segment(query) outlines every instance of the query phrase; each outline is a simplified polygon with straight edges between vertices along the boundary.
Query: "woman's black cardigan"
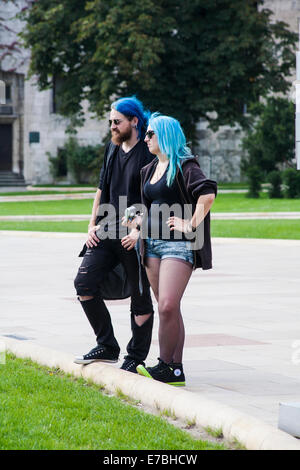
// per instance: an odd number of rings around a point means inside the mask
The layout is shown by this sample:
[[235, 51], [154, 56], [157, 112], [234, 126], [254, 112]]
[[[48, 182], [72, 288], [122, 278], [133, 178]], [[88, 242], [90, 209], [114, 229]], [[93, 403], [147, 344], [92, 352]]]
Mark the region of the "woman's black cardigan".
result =
[[[206, 178], [202, 171], [196, 158], [192, 157], [182, 161], [182, 172], [178, 169], [176, 174], [176, 178], [178, 185], [178, 195], [182, 204], [192, 204], [192, 213], [194, 213], [199, 196], [210, 194], [217, 194], [217, 183], [214, 181]], [[210, 230], [210, 213], [209, 211], [202, 223], [204, 223], [204, 242], [202, 248], [197, 250], [193, 250], [194, 256], [194, 269], [201, 267], [203, 270], [212, 269], [212, 256]], [[141, 203], [147, 207], [148, 212], [152, 203], [145, 197], [143, 190], [145, 183], [148, 179], [152, 171], [153, 167], [159, 161], [155, 158], [153, 161], [141, 169]], [[145, 264], [144, 241], [141, 235], [140, 244], [140, 251], [143, 266]]]

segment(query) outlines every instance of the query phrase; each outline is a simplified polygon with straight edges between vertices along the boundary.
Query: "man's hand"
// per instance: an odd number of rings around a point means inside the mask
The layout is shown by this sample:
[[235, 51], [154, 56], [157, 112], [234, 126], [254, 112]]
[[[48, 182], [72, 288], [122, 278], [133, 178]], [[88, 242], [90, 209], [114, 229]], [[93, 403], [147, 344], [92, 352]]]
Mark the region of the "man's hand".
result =
[[89, 248], [91, 248], [95, 246], [97, 246], [100, 241], [101, 240], [97, 237], [96, 232], [100, 227], [100, 225], [91, 225], [93, 226], [89, 226], [88, 233], [88, 238], [86, 242], [86, 246]]
[[129, 250], [133, 249], [136, 244], [138, 239], [140, 235], [140, 232], [136, 229], [132, 229], [130, 233], [126, 236], [122, 238], [121, 243], [123, 247], [129, 251]]

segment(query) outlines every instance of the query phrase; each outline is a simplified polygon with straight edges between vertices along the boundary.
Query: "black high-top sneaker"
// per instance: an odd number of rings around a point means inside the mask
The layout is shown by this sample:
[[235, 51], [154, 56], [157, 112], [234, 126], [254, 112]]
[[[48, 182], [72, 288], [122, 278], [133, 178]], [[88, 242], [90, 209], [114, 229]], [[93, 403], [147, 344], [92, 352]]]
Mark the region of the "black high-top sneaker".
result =
[[159, 361], [157, 365], [153, 367], [145, 367], [141, 364], [137, 366], [137, 371], [139, 374], [149, 378], [152, 378], [159, 381], [170, 385], [179, 386], [185, 386], [185, 378], [183, 370], [182, 364], [177, 364], [173, 363], [167, 364], [159, 358], [158, 359]]
[[81, 356], [79, 356], [75, 357], [74, 362], [77, 364], [85, 364], [83, 365], [89, 364], [96, 361], [112, 363], [118, 362], [118, 354], [109, 350], [104, 346], [98, 345], [86, 354]]
[[135, 360], [129, 356], [125, 356], [124, 359], [124, 361], [120, 369], [128, 371], [133, 373], [137, 373], [137, 367], [138, 365], [142, 365], [145, 366], [144, 362]]

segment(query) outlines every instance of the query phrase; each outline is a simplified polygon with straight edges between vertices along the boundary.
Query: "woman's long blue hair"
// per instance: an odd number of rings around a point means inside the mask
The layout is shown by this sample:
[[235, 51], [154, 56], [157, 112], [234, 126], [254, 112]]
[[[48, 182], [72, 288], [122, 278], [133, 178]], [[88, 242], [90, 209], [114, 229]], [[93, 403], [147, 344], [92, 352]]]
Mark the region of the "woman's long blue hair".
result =
[[138, 122], [137, 127], [139, 139], [143, 139], [147, 128], [149, 118], [151, 113], [149, 111], [145, 110], [143, 105], [141, 101], [136, 98], [136, 96], [127, 97], [121, 98], [112, 103], [111, 108], [115, 109], [122, 114], [129, 118], [138, 117]]
[[169, 186], [173, 183], [178, 167], [181, 172], [182, 171], [181, 164], [182, 160], [193, 157], [190, 149], [187, 145], [185, 136], [179, 121], [172, 117], [163, 115], [159, 113], [153, 113], [149, 119], [149, 125], [157, 137], [159, 146], [161, 153], [166, 155], [170, 162], [167, 174], [167, 185]]

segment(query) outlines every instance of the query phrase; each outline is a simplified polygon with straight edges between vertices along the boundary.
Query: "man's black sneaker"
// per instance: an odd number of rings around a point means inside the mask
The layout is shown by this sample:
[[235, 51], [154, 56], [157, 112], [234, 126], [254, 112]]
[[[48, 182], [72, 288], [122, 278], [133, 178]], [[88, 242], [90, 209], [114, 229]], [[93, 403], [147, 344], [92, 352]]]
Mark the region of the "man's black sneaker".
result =
[[145, 365], [143, 362], [135, 360], [129, 356], [125, 356], [124, 359], [124, 361], [121, 367], [119, 368], [133, 373], [137, 373], [137, 366], [140, 365]]
[[76, 356], [74, 362], [77, 364], [89, 364], [96, 361], [106, 362], [113, 363], [118, 362], [118, 356], [119, 355], [114, 352], [110, 352], [107, 348], [103, 346], [98, 345], [94, 348], [88, 353], [82, 356]]
[[145, 367], [141, 364], [137, 366], [137, 371], [139, 374], [149, 378], [152, 378], [159, 381], [170, 385], [179, 386], [185, 386], [185, 378], [183, 370], [182, 364], [177, 364], [173, 363], [167, 364], [159, 358], [158, 364], [153, 367]]

